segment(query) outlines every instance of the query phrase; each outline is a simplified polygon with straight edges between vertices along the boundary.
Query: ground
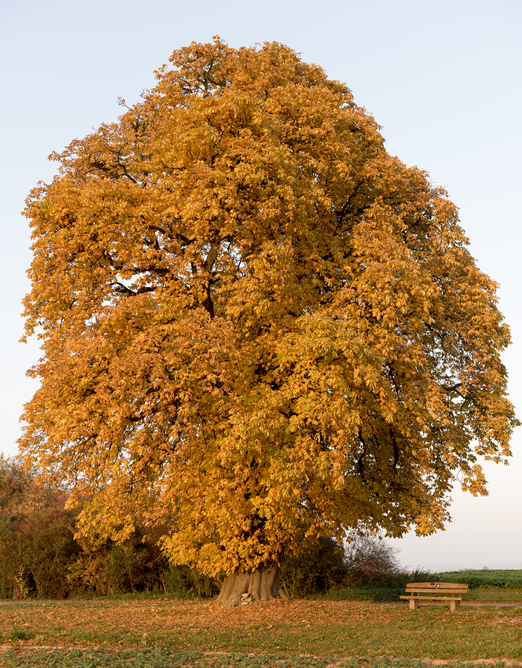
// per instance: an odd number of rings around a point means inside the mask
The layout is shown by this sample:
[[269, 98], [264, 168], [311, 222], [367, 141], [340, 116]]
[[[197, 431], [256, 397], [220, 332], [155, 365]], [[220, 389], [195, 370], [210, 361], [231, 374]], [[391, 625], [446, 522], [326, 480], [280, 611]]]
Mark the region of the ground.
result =
[[304, 666], [361, 666], [372, 668], [420, 666], [419, 659], [434, 662], [487, 660], [510, 662], [522, 666], [522, 604], [501, 607], [465, 605], [453, 614], [446, 605], [427, 605], [412, 613], [405, 604], [375, 604], [366, 602], [317, 600], [271, 601], [226, 610], [217, 602], [166, 600], [96, 600], [63, 602], [41, 601], [13, 604], [0, 604], [0, 643], [9, 648], [0, 655], [0, 667], [47, 666], [57, 668], [107, 666], [166, 668], [216, 666], [300, 668]]

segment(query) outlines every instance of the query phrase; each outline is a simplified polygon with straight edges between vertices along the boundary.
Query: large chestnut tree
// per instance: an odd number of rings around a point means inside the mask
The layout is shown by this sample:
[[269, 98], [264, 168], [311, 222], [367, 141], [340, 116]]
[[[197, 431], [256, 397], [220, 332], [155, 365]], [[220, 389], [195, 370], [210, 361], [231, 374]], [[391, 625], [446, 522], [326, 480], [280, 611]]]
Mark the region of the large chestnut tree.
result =
[[210, 575], [226, 573], [221, 598], [226, 605], [237, 603], [242, 592], [264, 599], [279, 596], [278, 564], [322, 535], [341, 539], [345, 531], [361, 525], [398, 537], [411, 528], [422, 534], [438, 530], [448, 519], [448, 494], [457, 478], [473, 494], [486, 494], [480, 458], [505, 461], [516, 420], [506, 393], [506, 372], [499, 355], [509, 342], [509, 332], [497, 307], [496, 284], [475, 266], [454, 205], [423, 173], [388, 154], [374, 119], [354, 103], [350, 90], [279, 43], [234, 50], [217, 38], [210, 44], [192, 44], [173, 53], [170, 63], [157, 71], [157, 85], [115, 123], [106, 125], [52, 157], [61, 164], [57, 177], [31, 191], [25, 212], [31, 222], [33, 238], [32, 290], [25, 300], [27, 336], [39, 335], [44, 355], [30, 373], [42, 383], [22, 416], [27, 424], [20, 444], [28, 461], [71, 490], [71, 502], [82, 506], [80, 530], [85, 540], [125, 539], [136, 526], [167, 526], [162, 545], [172, 562], [189, 564]]

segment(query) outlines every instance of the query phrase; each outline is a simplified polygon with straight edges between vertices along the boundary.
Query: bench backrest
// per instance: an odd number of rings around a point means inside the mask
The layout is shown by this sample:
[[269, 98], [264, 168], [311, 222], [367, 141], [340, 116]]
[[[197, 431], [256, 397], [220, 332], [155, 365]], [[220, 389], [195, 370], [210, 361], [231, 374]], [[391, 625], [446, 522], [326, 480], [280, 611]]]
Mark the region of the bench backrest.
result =
[[438, 593], [447, 595], [450, 594], [459, 595], [467, 593], [469, 585], [463, 584], [436, 582], [423, 582], [421, 583], [408, 583], [406, 586], [406, 593], [422, 593], [431, 594]]

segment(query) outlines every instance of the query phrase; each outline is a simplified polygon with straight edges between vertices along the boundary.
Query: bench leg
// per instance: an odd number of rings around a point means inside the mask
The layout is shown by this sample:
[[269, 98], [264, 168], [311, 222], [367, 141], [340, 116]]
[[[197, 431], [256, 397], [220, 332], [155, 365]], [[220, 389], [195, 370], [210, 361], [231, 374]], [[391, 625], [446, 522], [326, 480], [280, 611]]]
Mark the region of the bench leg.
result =
[[450, 601], [450, 611], [452, 612], [456, 611], [457, 605], [458, 605], [458, 601]]
[[419, 601], [417, 600], [419, 599], [410, 599], [409, 602], [409, 609], [412, 610], [417, 610]]

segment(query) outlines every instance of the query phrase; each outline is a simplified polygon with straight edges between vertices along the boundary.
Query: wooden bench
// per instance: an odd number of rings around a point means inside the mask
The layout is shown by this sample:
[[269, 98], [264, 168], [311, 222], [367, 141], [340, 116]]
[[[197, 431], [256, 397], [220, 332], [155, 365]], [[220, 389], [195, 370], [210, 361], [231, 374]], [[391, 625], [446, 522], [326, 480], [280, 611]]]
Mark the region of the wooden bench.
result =
[[438, 600], [443, 601], [449, 601], [451, 611], [455, 611], [463, 599], [463, 595], [467, 593], [468, 589], [468, 585], [451, 583], [435, 582], [424, 582], [420, 583], [410, 583], [406, 585], [406, 595], [399, 598], [409, 600], [409, 610], [416, 610], [420, 601]]

